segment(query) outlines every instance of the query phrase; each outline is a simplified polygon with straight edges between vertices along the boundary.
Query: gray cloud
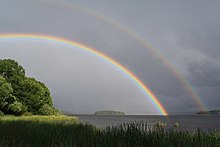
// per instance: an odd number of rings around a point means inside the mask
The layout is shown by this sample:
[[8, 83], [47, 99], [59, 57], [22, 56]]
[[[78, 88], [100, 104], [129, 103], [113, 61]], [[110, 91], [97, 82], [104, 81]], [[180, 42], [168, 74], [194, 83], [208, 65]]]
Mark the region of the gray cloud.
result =
[[[170, 0], [169, 2], [143, 1], [83, 1], [85, 0], [77, 1], [67, 2], [67, 7], [57, 4], [55, 0], [51, 3], [47, 3], [42, 1], [2, 1], [0, 7], [0, 33], [20, 33], [18, 32], [29, 33], [44, 34], [66, 38], [91, 46], [115, 59], [132, 71], [157, 95], [168, 111], [174, 113], [191, 112], [198, 111], [198, 106], [193, 102], [193, 98], [185, 91], [181, 83], [167, 67], [148, 49], [144, 47], [133, 37], [103, 20], [88, 13], [68, 6], [69, 3], [74, 3], [90, 9], [113, 19], [132, 29], [139, 34], [156, 49], [160, 51], [168, 61], [172, 63], [185, 79], [191, 83], [193, 87], [201, 97], [205, 105], [210, 109], [214, 109], [219, 107], [219, 91], [220, 53], [219, 46], [220, 32], [219, 27], [220, 23], [219, 16], [219, 1], [214, 1], [210, 2], [204, 1], [196, 2], [186, 1], [178, 2]], [[62, 109], [77, 113], [92, 113], [98, 109], [117, 109], [132, 114], [158, 113], [150, 102], [135, 85], [121, 75], [111, 67], [105, 64], [101, 61], [82, 54], [76, 51], [72, 51], [67, 48], [62, 46], [43, 43], [32, 42], [26, 43], [22, 42], [13, 44], [0, 42], [0, 58], [14, 58], [21, 62], [27, 69], [28, 75], [36, 77], [40, 80], [46, 82], [51, 89], [56, 106]], [[20, 49], [15, 52], [15, 47]]]
[[194, 85], [206, 87], [213, 87], [220, 86], [220, 66], [218, 65], [214, 65], [210, 63], [194, 63], [188, 66], [190, 67], [188, 68], [191, 76], [190, 78], [191, 78]]

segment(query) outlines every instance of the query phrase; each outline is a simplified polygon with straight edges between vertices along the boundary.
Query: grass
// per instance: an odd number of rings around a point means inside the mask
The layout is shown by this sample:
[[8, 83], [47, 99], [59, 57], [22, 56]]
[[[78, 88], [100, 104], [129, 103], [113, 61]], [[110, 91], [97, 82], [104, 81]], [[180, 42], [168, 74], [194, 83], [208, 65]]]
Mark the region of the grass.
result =
[[20, 147], [65, 147], [143, 147], [147, 146], [152, 147], [164, 147], [191, 147], [189, 146], [196, 147], [220, 147], [220, 132], [205, 132], [198, 130], [194, 132], [182, 131], [177, 128], [166, 129], [165, 127], [156, 126], [153, 128], [149, 128], [145, 123], [141, 122], [136, 122], [113, 127], [109, 127], [101, 130], [94, 127], [92, 125], [79, 123], [79, 122], [75, 117], [61, 116], [28, 116], [18, 117], [9, 116], [5, 117], [0, 117], [0, 147], [9, 147], [13, 146]]
[[77, 123], [78, 121], [77, 117], [61, 115], [57, 116], [54, 115], [50, 116], [35, 115], [29, 116], [14, 116], [12, 115], [10, 116], [11, 115], [7, 116], [0, 117], [0, 121], [3, 122], [15, 122], [20, 121], [24, 122], [26, 121], [30, 122], [34, 122], [51, 123]]

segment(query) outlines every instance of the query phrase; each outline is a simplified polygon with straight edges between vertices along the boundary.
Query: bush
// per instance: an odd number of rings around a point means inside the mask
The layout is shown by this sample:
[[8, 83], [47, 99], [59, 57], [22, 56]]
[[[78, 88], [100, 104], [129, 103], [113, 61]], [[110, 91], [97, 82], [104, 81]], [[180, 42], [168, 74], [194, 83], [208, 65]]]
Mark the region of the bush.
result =
[[54, 113], [54, 109], [47, 104], [44, 104], [39, 110], [38, 114], [43, 115], [53, 115]]
[[9, 107], [7, 108], [15, 114], [20, 114], [18, 113], [22, 112], [22, 103], [21, 103], [17, 101], [14, 102], [8, 106]]
[[61, 113], [58, 109], [54, 108], [53, 109], [53, 115], [57, 116], [60, 115], [61, 115]]
[[34, 115], [30, 112], [26, 112], [22, 115], [25, 116], [31, 116]]
[[5, 115], [4, 112], [3, 113], [0, 109], [0, 116], [4, 116]]

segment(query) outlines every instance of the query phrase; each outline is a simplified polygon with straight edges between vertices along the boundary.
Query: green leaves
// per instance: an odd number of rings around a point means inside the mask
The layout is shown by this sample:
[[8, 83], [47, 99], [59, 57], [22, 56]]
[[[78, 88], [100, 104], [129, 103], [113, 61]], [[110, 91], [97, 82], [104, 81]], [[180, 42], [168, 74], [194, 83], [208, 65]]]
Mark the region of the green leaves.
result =
[[8, 101], [12, 92], [13, 92], [13, 90], [10, 84], [6, 82], [5, 77], [4, 79], [1, 75], [0, 78], [0, 108], [3, 109], [8, 103]]
[[9, 105], [7, 109], [10, 111], [11, 111], [15, 114], [20, 114], [18, 113], [22, 112], [23, 108], [22, 110], [22, 103], [18, 102], [19, 101], [14, 101], [13, 103]]
[[[0, 110], [7, 114], [13, 114], [17, 115], [23, 113], [27, 111], [32, 113], [35, 114], [52, 115], [53, 114], [48, 112], [52, 112], [54, 108], [53, 107], [52, 99], [50, 95], [50, 92], [46, 85], [41, 82], [37, 81], [36, 79], [32, 78], [25, 77], [25, 69], [15, 61], [10, 59], [3, 59], [5, 60], [0, 60]], [[45, 113], [42, 111], [46, 111]]]
[[54, 113], [53, 108], [50, 108], [52, 107], [47, 104], [44, 104], [39, 110], [39, 114], [42, 115], [53, 115]]
[[22, 83], [20, 90], [20, 94], [19, 96], [21, 101], [28, 106], [28, 111], [32, 112], [35, 114], [39, 114], [38, 112], [41, 107], [45, 104], [46, 104], [50, 107], [52, 107], [52, 99], [50, 95], [50, 93], [47, 87], [45, 85], [43, 88], [42, 84], [33, 78], [25, 78], [23, 82]]
[[17, 76], [24, 77], [25, 77], [25, 72], [24, 68], [15, 61], [11, 59], [2, 59], [4, 60], [0, 60], [0, 75], [3, 76], [8, 82], [8, 78], [9, 79], [15, 75]]

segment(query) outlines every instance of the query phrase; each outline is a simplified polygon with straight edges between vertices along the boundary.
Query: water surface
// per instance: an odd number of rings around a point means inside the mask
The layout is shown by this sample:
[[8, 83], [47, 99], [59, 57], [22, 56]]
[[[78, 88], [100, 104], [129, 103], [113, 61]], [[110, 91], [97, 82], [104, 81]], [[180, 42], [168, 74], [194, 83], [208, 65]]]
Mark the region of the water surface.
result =
[[76, 115], [79, 119], [82, 122], [86, 122], [100, 128], [104, 128], [107, 126], [118, 125], [124, 123], [132, 122], [137, 121], [142, 121], [146, 122], [151, 126], [152, 126], [159, 121], [164, 122], [166, 122], [168, 127], [169, 127], [173, 126], [177, 121], [180, 125], [180, 129], [195, 130], [199, 128], [203, 129], [204, 130], [215, 130], [213, 129], [220, 131], [220, 115], [173, 115], [166, 117], [162, 116], [144, 115], [135, 115], [115, 116], [111, 116], [91, 115]]

